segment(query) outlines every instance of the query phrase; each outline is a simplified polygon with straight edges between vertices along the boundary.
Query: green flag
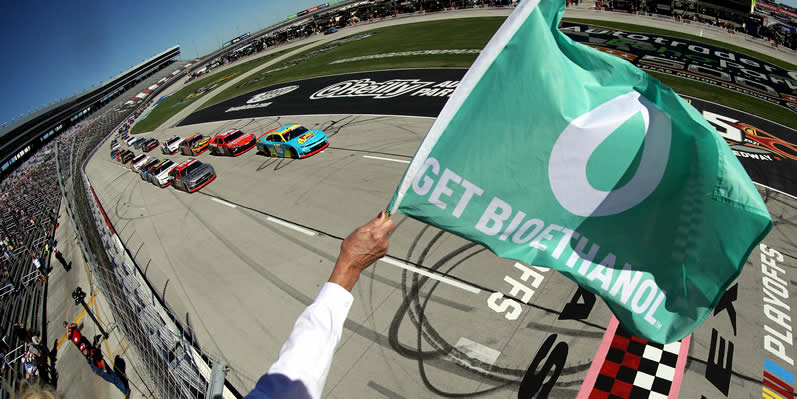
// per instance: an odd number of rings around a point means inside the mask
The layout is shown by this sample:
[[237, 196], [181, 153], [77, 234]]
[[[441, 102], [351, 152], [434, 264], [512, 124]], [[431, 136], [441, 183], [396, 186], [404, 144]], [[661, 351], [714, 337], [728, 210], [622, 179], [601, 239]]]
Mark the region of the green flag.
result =
[[762, 199], [733, 153], [700, 114], [662, 83], [623, 60], [573, 42], [557, 29], [565, 4], [563, 0], [524, 0], [496, 33], [452, 95], [419, 148], [388, 208], [486, 246], [499, 256], [555, 269], [604, 299], [623, 326], [638, 336], [665, 344], [687, 336], [706, 318], [739, 273], [751, 251], [773, 226]]

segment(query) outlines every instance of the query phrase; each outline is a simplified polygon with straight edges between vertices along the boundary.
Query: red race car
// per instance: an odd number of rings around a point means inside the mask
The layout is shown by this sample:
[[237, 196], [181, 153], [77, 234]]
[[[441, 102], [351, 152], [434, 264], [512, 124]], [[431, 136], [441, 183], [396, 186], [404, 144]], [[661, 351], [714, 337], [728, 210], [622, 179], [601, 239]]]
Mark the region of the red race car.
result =
[[148, 152], [155, 148], [160, 144], [158, 140], [153, 138], [152, 138], [148, 140], [142, 145], [143, 151]]
[[210, 164], [206, 164], [192, 158], [179, 164], [173, 169], [169, 173], [172, 179], [173, 187], [180, 190], [192, 193], [200, 189], [212, 181], [216, 178], [216, 173]]
[[237, 156], [242, 154], [253, 148], [256, 142], [254, 134], [248, 133], [244, 133], [237, 129], [233, 129], [219, 134], [210, 139], [209, 146], [211, 154], [218, 155], [222, 155]]

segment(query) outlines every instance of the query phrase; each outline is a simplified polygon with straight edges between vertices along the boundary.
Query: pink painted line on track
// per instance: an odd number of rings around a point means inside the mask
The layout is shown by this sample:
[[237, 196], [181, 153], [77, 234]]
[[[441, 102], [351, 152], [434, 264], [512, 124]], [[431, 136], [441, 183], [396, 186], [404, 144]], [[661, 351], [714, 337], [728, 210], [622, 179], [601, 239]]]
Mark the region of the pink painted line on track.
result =
[[676, 365], [675, 372], [669, 394], [667, 399], [677, 399], [685, 369], [685, 365], [688, 357], [688, 351], [691, 339], [691, 334], [681, 340], [680, 349]]
[[593, 389], [596, 380], [598, 376], [617, 330], [619, 323], [616, 317], [612, 316], [607, 329], [603, 337], [600, 345], [586, 376], [576, 399], [588, 399]]

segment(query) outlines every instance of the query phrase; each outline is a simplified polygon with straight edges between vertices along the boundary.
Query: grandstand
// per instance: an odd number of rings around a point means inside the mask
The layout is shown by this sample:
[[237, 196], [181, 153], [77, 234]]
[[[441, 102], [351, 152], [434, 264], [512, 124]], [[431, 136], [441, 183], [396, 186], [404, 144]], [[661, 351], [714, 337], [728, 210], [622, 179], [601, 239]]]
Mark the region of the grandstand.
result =
[[[12, 367], [3, 367], [0, 376], [6, 385], [0, 392], [0, 399], [10, 398], [10, 392], [15, 392], [25, 373], [24, 355], [27, 349], [22, 341], [13, 334], [15, 325], [20, 324], [39, 336], [43, 347], [49, 345], [46, 326], [47, 322], [44, 310], [47, 294], [47, 286], [44, 274], [37, 271], [33, 264], [33, 257], [43, 260], [45, 273], [50, 267], [49, 263], [62, 195], [57, 174], [56, 155], [61, 166], [60, 173], [66, 186], [71, 188], [74, 178], [80, 179], [79, 174], [73, 173], [96, 145], [97, 141], [105, 137], [112, 129], [151, 102], [157, 91], [136, 109], [124, 107], [124, 103], [130, 100], [131, 93], [138, 93], [159, 82], [182, 76], [183, 69], [162, 53], [110, 82], [104, 86], [61, 106], [70, 109], [79, 108], [101, 93], [115, 92], [113, 98], [101, 98], [97, 107], [71, 124], [59, 130], [57, 135], [40, 140], [47, 131], [36, 128], [56, 123], [66, 126], [67, 120], [57, 118], [58, 114], [69, 116], [72, 112], [53, 110], [47, 111], [22, 123], [4, 135], [19, 131], [27, 138], [22, 145], [31, 146], [30, 141], [36, 141], [41, 144], [6, 171], [0, 184], [0, 265], [3, 273], [0, 278], [0, 301], [4, 310], [0, 320], [0, 332], [9, 348], [6, 358]], [[9, 144], [5, 142], [3, 152]], [[41, 359], [46, 362], [46, 355]]]
[[[149, 77], [172, 64], [180, 53], [180, 46], [174, 46], [133, 67], [108, 81], [84, 93], [78, 95], [23, 118], [0, 131], [0, 178], [12, 171], [15, 164], [25, 159], [44, 145], [56, 135], [77, 124], [130, 89]], [[140, 88], [143, 93], [149, 87]]]

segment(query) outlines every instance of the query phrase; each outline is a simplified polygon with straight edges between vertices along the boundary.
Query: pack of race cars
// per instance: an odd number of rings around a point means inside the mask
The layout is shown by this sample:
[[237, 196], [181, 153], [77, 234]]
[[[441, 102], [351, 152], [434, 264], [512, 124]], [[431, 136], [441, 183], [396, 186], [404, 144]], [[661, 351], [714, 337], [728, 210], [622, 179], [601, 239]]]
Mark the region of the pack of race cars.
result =
[[[196, 133], [184, 138], [172, 136], [161, 142], [153, 138], [138, 138], [130, 136], [126, 129], [117, 133], [117, 138], [111, 142], [111, 158], [123, 164], [128, 164], [132, 171], [139, 174], [142, 180], [147, 181], [161, 188], [171, 185], [177, 189], [192, 193], [201, 189], [216, 178], [216, 173], [211, 165], [192, 158], [179, 163], [169, 159], [160, 159], [144, 154], [160, 146], [163, 155], [173, 155], [179, 153], [188, 156], [197, 156], [208, 150], [213, 155], [236, 157], [254, 148], [265, 156], [299, 159], [311, 156], [328, 147], [328, 138], [322, 130], [308, 129], [298, 124], [288, 124], [268, 131], [255, 138], [255, 134], [242, 132], [238, 129], [231, 129], [211, 137]], [[122, 140], [131, 149], [122, 149], [118, 140]], [[132, 149], [144, 151], [136, 155]]]

